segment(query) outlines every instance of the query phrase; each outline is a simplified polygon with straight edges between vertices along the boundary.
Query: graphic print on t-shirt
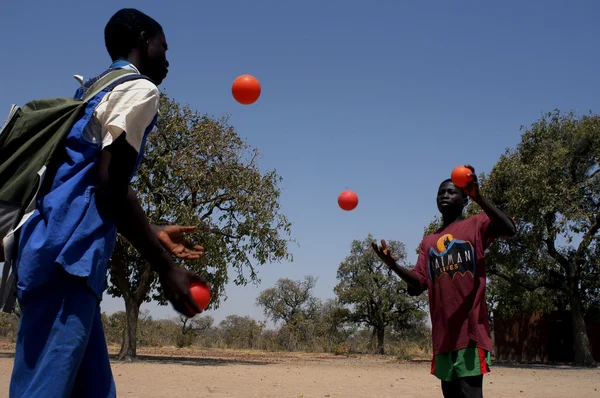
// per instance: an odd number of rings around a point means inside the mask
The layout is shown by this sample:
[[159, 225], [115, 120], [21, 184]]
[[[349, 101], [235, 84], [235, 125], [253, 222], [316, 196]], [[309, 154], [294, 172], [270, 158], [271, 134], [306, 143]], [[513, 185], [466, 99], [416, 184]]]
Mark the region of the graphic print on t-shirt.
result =
[[474, 249], [470, 242], [455, 239], [451, 234], [445, 234], [439, 238], [435, 247], [430, 248], [429, 255], [429, 271], [430, 277], [433, 281], [433, 275], [437, 280], [441, 275], [446, 274], [452, 278], [457, 274], [464, 276], [468, 273], [473, 277], [475, 273], [475, 269], [476, 261]]

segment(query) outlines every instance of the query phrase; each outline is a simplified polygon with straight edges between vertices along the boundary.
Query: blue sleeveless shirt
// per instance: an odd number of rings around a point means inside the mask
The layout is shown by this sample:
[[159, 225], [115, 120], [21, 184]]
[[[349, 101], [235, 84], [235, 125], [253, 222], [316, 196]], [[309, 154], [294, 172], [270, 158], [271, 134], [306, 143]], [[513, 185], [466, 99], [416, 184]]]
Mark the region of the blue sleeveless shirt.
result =
[[[84, 136], [85, 130], [93, 116], [95, 109], [107, 92], [103, 91], [90, 100], [81, 119], [76, 122], [66, 139], [66, 156], [59, 166], [48, 193], [38, 201], [35, 211], [23, 226], [19, 238], [17, 259], [15, 263], [18, 289], [27, 291], [51, 282], [56, 276], [59, 266], [72, 275], [86, 278], [89, 286], [100, 300], [107, 285], [107, 274], [109, 261], [116, 243], [117, 230], [114, 222], [103, 218], [99, 213], [96, 204], [96, 167], [102, 147], [102, 142], [92, 142]], [[158, 113], [145, 131], [134, 172], [130, 178], [130, 182], [143, 156], [147, 137], [157, 121]], [[114, 68], [134, 68], [124, 61], [119, 61], [110, 66]], [[74, 98], [81, 98], [81, 90], [77, 90]]]

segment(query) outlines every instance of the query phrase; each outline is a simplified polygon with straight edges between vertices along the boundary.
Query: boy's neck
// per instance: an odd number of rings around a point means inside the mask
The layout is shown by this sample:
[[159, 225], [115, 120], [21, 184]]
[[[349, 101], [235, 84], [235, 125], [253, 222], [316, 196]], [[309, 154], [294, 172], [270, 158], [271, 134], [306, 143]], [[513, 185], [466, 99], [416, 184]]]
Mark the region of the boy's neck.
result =
[[141, 58], [138, 51], [132, 51], [127, 57], [123, 58], [116, 59], [115, 62], [118, 61], [126, 61], [130, 63], [139, 71], [141, 70], [140, 65], [141, 67]]
[[442, 214], [442, 216], [443, 226], [446, 227], [451, 224], [457, 221], [464, 219], [463, 215], [462, 210], [462, 208], [460, 212], [454, 212], [446, 214]]

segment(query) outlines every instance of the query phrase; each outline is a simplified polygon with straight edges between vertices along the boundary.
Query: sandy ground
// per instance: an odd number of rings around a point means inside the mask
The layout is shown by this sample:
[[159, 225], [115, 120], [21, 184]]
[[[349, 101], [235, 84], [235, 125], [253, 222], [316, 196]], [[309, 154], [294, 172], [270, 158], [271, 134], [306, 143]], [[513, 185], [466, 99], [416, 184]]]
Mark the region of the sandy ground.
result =
[[[116, 382], [119, 397], [186, 397], [305, 397], [442, 397], [439, 382], [429, 374], [430, 364], [426, 361], [400, 362], [393, 358], [381, 358], [370, 356], [343, 356], [245, 351], [189, 349], [150, 349], [140, 348], [138, 352], [139, 358], [132, 362], [113, 361], [112, 369]], [[569, 367], [529, 366], [495, 364], [490, 375], [485, 377], [484, 397], [547, 397], [566, 398], [600, 397], [600, 369], [581, 369]], [[0, 397], [8, 397], [8, 388], [12, 364], [12, 346], [5, 344], [0, 344]], [[111, 353], [115, 353], [116, 348], [111, 346]]]

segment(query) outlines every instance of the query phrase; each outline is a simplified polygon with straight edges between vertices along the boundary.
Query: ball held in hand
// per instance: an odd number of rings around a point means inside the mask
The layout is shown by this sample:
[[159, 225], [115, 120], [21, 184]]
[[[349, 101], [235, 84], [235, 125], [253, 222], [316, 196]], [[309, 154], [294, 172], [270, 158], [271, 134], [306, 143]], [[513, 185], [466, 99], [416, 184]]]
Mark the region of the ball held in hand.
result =
[[454, 168], [451, 174], [451, 178], [453, 182], [457, 187], [462, 188], [466, 187], [473, 179], [468, 175], [472, 173], [472, 170], [467, 167], [461, 165]]
[[[211, 296], [210, 288], [202, 283], [192, 282], [190, 286], [190, 292], [195, 301], [199, 308], [203, 311], [207, 308], [210, 302]], [[186, 304], [187, 307], [191, 314], [195, 314], [195, 311]]]

